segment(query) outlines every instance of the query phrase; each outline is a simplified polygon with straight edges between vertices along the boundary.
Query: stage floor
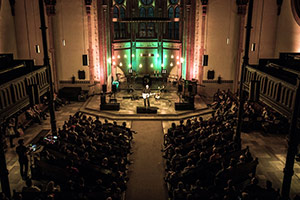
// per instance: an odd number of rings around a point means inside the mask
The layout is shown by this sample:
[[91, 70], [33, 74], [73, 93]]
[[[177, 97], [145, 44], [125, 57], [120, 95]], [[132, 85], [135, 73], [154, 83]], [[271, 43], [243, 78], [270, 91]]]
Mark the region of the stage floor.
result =
[[[157, 114], [137, 114], [137, 107], [144, 107], [144, 101], [142, 97], [142, 90], [137, 90], [132, 93], [123, 90], [113, 95], [106, 95], [106, 102], [110, 102], [110, 99], [116, 99], [118, 104], [120, 103], [120, 111], [106, 111], [100, 110], [100, 95], [96, 95], [89, 98], [83, 106], [80, 111], [87, 113], [109, 118], [112, 119], [153, 119], [168, 120], [172, 119], [174, 120], [182, 118], [186, 118], [194, 116], [198, 116], [203, 114], [207, 114], [212, 112], [198, 95], [195, 98], [195, 110], [179, 111], [175, 110], [175, 103], [180, 101], [179, 97], [176, 91], [172, 91], [164, 92], [160, 94], [161, 98], [157, 100], [153, 97], [150, 97], [150, 107], [157, 107]], [[131, 98], [133, 96], [140, 98], [133, 99]], [[152, 90], [153, 94], [154, 93], [159, 91]]]

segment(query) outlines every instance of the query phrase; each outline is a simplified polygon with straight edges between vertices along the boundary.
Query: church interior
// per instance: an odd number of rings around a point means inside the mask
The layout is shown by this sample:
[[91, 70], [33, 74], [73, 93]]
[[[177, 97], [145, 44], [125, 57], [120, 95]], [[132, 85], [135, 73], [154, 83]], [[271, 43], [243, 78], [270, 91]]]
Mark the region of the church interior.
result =
[[0, 0], [0, 158], [1, 200], [75, 199], [132, 200], [282, 200], [300, 200], [300, 0]]

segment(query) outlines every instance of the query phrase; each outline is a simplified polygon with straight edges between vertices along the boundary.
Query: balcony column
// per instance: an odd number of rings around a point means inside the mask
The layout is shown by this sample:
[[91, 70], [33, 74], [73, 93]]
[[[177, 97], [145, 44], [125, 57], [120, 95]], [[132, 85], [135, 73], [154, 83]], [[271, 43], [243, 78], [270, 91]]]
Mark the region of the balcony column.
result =
[[[94, 57], [93, 42], [92, 33], [93, 35], [92, 23], [91, 10], [92, 0], [85, 0], [85, 4], [87, 17], [88, 25], [88, 43], [89, 47], [88, 51], [89, 61], [89, 73], [90, 85], [94, 85], [95, 72], [94, 65]], [[94, 87], [89, 87], [89, 93], [92, 94], [94, 93]]]
[[49, 39], [49, 50], [51, 58], [51, 71], [53, 78], [54, 86], [54, 90], [57, 94], [58, 92], [58, 84], [59, 84], [57, 72], [56, 60], [54, 44], [53, 25], [53, 16], [55, 16], [56, 12], [55, 8], [56, 2], [56, 0], [45, 0], [46, 10], [47, 17], [48, 21]]
[[237, 3], [237, 8], [238, 8], [237, 12], [239, 16], [240, 20], [239, 29], [239, 38], [237, 55], [236, 68], [235, 73], [234, 86], [233, 90], [234, 92], [238, 90], [239, 83], [241, 75], [240, 73], [241, 71], [241, 61], [243, 50], [243, 45], [245, 20], [246, 11], [248, 0], [239, 0], [235, 3]]

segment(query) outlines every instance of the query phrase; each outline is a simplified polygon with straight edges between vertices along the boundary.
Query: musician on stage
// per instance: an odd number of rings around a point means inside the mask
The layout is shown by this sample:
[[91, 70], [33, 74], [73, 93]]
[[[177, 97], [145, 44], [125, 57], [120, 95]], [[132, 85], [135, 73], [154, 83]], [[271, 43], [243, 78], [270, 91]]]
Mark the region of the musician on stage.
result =
[[146, 100], [149, 108], [150, 107], [150, 103], [149, 99], [151, 92], [151, 88], [150, 90], [149, 85], [145, 85], [147, 86], [143, 89], [143, 94], [147, 94], [148, 95], [143, 95], [144, 99], [144, 105], [146, 108]]

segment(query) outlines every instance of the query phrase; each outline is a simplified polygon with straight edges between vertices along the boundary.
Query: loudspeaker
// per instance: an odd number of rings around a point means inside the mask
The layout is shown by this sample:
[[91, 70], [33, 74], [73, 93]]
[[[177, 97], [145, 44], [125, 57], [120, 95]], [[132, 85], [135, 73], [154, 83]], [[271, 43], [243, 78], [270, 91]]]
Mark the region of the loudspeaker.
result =
[[80, 71], [82, 70], [78, 70], [78, 79], [85, 79], [85, 71], [84, 70]]
[[82, 60], [83, 66], [88, 66], [88, 56], [85, 54], [82, 55]]
[[214, 70], [208, 70], [207, 75], [207, 79], [214, 79], [215, 74]]
[[194, 85], [190, 84], [188, 86], [188, 92], [193, 92], [193, 86]]
[[101, 104], [100, 106], [100, 110], [116, 110], [116, 111], [120, 110], [120, 103], [108, 103], [104, 104]]
[[183, 90], [183, 86], [180, 84], [178, 84], [178, 92], [182, 92]]
[[260, 81], [252, 80], [250, 83], [249, 97], [249, 101], [259, 102], [257, 101], [259, 101], [260, 89]]
[[208, 55], [203, 55], [203, 61], [202, 66], [208, 66]]
[[112, 91], [113, 93], [117, 92], [117, 89], [116, 84], [113, 84], [112, 87]]
[[152, 82], [149, 74], [145, 74], [147, 75], [144, 75], [143, 80], [143, 84], [144, 86], [148, 85], [151, 86], [152, 84]]
[[188, 103], [175, 103], [175, 110], [194, 110], [194, 104]]
[[221, 76], [218, 76], [218, 78], [217, 83], [220, 84], [221, 84], [222, 80], [221, 81]]
[[155, 114], [157, 113], [157, 108], [156, 107], [152, 107], [146, 108], [148, 107], [137, 107], [137, 113], [153, 114]]
[[106, 104], [106, 96], [104, 95], [102, 95], [100, 96], [101, 100], [101, 104]]
[[106, 93], [107, 91], [107, 86], [108, 85], [104, 84], [103, 83], [102, 88], [103, 93]]

